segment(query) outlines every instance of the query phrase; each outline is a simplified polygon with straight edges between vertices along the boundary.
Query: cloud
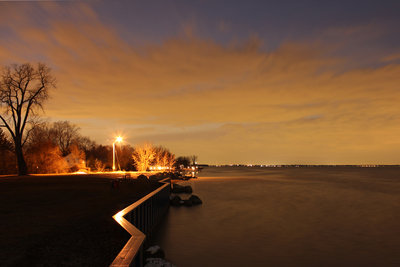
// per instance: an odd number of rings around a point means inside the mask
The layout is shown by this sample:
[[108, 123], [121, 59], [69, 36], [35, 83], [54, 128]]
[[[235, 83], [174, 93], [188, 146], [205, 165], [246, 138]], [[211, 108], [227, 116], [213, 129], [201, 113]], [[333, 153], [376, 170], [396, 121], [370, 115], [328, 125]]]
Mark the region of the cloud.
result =
[[[145, 140], [162, 143], [178, 154], [199, 154], [201, 160], [213, 163], [231, 162], [288, 163], [303, 161], [315, 163], [353, 163], [374, 162], [395, 163], [392, 156], [400, 147], [396, 136], [400, 129], [400, 113], [398, 106], [400, 99], [400, 65], [395, 63], [396, 54], [377, 67], [355, 66], [348, 57], [332, 55], [332, 47], [317, 38], [312, 42], [284, 42], [274, 51], [263, 51], [259, 38], [251, 38], [240, 43], [220, 44], [213, 40], [197, 37], [191, 26], [185, 29], [191, 33], [172, 36], [161, 43], [134, 46], [118, 35], [114, 29], [103, 22], [88, 4], [81, 3], [45, 3], [16, 10], [16, 6], [2, 4], [2, 14], [9, 13], [5, 19], [18, 21], [1, 28], [0, 59], [2, 63], [42, 60], [51, 65], [59, 84], [46, 107], [46, 117], [81, 122], [83, 132], [102, 142], [106, 142], [113, 131], [123, 128], [134, 143]], [[367, 28], [345, 30], [346, 35], [369, 33]], [[327, 35], [336, 36], [340, 30], [332, 31]]]

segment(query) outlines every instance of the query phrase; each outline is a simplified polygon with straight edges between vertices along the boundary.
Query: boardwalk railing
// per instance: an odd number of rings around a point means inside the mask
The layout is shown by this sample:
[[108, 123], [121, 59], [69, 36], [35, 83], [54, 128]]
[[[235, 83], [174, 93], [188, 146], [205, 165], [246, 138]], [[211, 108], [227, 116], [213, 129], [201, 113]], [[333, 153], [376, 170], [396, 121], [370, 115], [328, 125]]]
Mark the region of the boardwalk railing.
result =
[[116, 267], [117, 266], [130, 266], [141, 267], [143, 264], [143, 244], [147, 235], [150, 234], [154, 227], [160, 220], [169, 207], [170, 184], [169, 179], [165, 179], [160, 181], [163, 185], [134, 203], [117, 213], [113, 217], [123, 228], [131, 234], [131, 237], [110, 266]]

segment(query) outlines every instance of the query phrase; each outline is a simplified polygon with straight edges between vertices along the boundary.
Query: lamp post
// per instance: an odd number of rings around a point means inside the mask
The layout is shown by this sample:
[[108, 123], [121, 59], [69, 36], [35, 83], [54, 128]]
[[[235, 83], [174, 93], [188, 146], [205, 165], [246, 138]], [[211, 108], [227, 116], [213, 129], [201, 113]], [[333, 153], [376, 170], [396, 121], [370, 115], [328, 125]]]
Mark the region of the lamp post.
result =
[[115, 147], [115, 143], [117, 143], [118, 141], [118, 143], [122, 142], [122, 137], [118, 136], [113, 143], [113, 164], [112, 168], [114, 172], [115, 170], [115, 154], [116, 156], [115, 152], [116, 154]]

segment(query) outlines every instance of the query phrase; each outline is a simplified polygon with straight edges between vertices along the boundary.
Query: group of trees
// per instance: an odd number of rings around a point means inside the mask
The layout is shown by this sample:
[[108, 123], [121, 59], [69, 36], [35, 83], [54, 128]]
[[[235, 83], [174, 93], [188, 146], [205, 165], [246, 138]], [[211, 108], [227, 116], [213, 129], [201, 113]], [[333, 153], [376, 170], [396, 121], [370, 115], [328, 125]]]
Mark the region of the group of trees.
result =
[[154, 146], [148, 143], [142, 145], [135, 148], [132, 155], [137, 171], [145, 171], [153, 168], [163, 170], [172, 170], [176, 161], [175, 159], [175, 155], [173, 154], [167, 149], [161, 146]]
[[[112, 146], [99, 145], [87, 137], [81, 135], [79, 127], [67, 121], [59, 121], [51, 123], [46, 122], [35, 125], [31, 130], [23, 150], [26, 159], [27, 169], [29, 173], [51, 173], [72, 172], [81, 169], [89, 169], [93, 171], [100, 171], [111, 170], [112, 166]], [[172, 170], [179, 163], [178, 168], [182, 163], [186, 166], [190, 164], [189, 157], [179, 157], [177, 162], [174, 154], [164, 147], [145, 143], [134, 148], [129, 145], [116, 145], [116, 159], [117, 169], [132, 171], [136, 170], [140, 171], [153, 170]], [[16, 169], [14, 147], [0, 127], [0, 174], [15, 173]]]
[[34, 126], [31, 131], [24, 150], [26, 156], [28, 172], [33, 173], [54, 173], [76, 171], [85, 167], [85, 155], [84, 151], [86, 138], [82, 138], [79, 133], [79, 128], [67, 121], [59, 121], [51, 124], [49, 123], [42, 123]]
[[[44, 123], [35, 126], [32, 130], [26, 146], [26, 154], [28, 165], [28, 170], [33, 173], [38, 172], [43, 173], [66, 172], [76, 171], [80, 169], [89, 169], [95, 171], [103, 171], [111, 169], [112, 163], [112, 155], [113, 151], [111, 145], [107, 146], [97, 144], [89, 138], [81, 135], [79, 127], [67, 121], [60, 121], [52, 123]], [[118, 169], [129, 170], [134, 170], [132, 155], [134, 150], [130, 145], [116, 146], [116, 150]]]
[[3, 130], [0, 127], [0, 174], [16, 173], [16, 164], [15, 155], [13, 151], [13, 147], [12, 143], [8, 140]]
[[[112, 146], [98, 145], [87, 137], [81, 136], [79, 127], [67, 121], [60, 121], [52, 123], [41, 122], [37, 115], [48, 98], [49, 90], [56, 87], [56, 81], [49, 68], [44, 64], [40, 63], [35, 66], [28, 63], [4, 67], [0, 78], [0, 174], [14, 173], [18, 171], [19, 176], [29, 173], [50, 173], [76, 171], [82, 168], [89, 168], [96, 171], [103, 171], [112, 168]], [[196, 161], [197, 157], [181, 157], [177, 159], [169, 150], [161, 146], [154, 146], [148, 143], [134, 148], [128, 145], [116, 146], [118, 169], [130, 171], [135, 170], [144, 171], [154, 168], [165, 170], [171, 170], [175, 166], [187, 166]], [[3, 129], [7, 130], [8, 135]]]
[[181, 156], [176, 159], [176, 164], [175, 162], [176, 167], [181, 168], [186, 168], [190, 166], [194, 166], [197, 165], [197, 161], [198, 157], [196, 155], [193, 155], [189, 156]]

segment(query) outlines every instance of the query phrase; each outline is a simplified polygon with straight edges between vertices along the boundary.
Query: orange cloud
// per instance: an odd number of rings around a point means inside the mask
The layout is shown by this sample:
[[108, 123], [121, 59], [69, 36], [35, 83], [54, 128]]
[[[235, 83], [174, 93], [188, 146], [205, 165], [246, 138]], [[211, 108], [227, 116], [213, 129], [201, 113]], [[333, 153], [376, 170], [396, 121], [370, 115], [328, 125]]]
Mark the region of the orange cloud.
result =
[[46, 107], [46, 115], [54, 119], [67, 119], [81, 124], [83, 132], [102, 142], [106, 142], [114, 131], [122, 129], [134, 144], [144, 140], [162, 143], [178, 154], [189, 154], [198, 153], [202, 161], [213, 163], [248, 162], [269, 163], [396, 163], [395, 153], [400, 149], [400, 142], [396, 139], [400, 129], [400, 113], [398, 106], [400, 99], [400, 65], [390, 61], [384, 66], [373, 68], [348, 68], [348, 59], [329, 56], [331, 49], [317, 41], [309, 43], [284, 43], [277, 50], [269, 52], [263, 51], [257, 38], [238, 44], [221, 45], [212, 40], [206, 40], [196, 37], [195, 33], [170, 38], [162, 43], [136, 47], [121, 38], [113, 29], [102, 22], [87, 4], [77, 3], [67, 8], [61, 4], [42, 4], [35, 9], [45, 14], [41, 27], [34, 18], [28, 16], [9, 26], [8, 30], [13, 33], [0, 40], [0, 62], [42, 60], [52, 66], [58, 81], [58, 87]]

